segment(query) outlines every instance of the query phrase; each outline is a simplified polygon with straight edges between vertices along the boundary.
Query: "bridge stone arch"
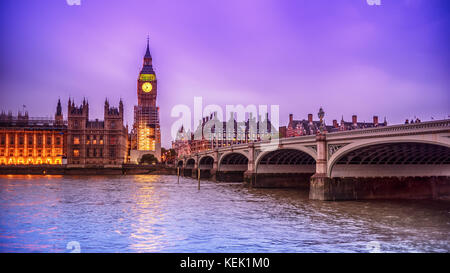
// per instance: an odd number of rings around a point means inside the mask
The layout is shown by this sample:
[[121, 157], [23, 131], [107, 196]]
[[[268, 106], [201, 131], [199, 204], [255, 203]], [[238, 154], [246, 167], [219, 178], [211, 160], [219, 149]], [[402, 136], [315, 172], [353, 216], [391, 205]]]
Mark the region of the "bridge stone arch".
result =
[[[289, 165], [293, 166], [306, 165], [310, 165], [315, 166], [316, 155], [313, 150], [305, 147], [289, 147], [285, 147], [279, 148], [275, 150], [262, 152], [262, 153], [258, 155], [255, 161], [255, 170], [257, 173], [266, 172], [266, 171], [261, 169], [261, 163], [268, 165]], [[296, 172], [300, 170], [291, 167], [290, 170], [285, 170], [282, 172]], [[308, 172], [312, 168], [308, 167]], [[264, 160], [270, 160], [267, 162]]]
[[248, 168], [248, 164], [249, 160], [247, 154], [241, 151], [231, 151], [225, 153], [221, 155], [218, 163], [218, 170], [221, 171], [246, 171]]
[[212, 169], [214, 164], [214, 159], [213, 155], [204, 155], [199, 158], [199, 162], [198, 167], [201, 169]]
[[255, 169], [250, 181], [254, 187], [291, 187], [308, 189], [311, 176], [314, 174], [316, 168], [315, 164], [316, 160], [310, 152], [306, 152], [302, 149], [288, 148], [282, 148], [271, 151], [266, 151], [260, 154], [255, 162]]
[[196, 162], [195, 158], [187, 158], [185, 162], [185, 168], [187, 168], [191, 169], [195, 168], [196, 164]]
[[[450, 176], [450, 138], [435, 137], [431, 136], [419, 138], [413, 136], [407, 137], [388, 139], [378, 139], [357, 141], [346, 145], [339, 149], [329, 157], [327, 167], [327, 173], [328, 177], [378, 177], [401, 176]], [[444, 164], [449, 167], [442, 168], [441, 164]]]
[[261, 151], [257, 156], [255, 162], [255, 166], [257, 166], [263, 157], [272, 152], [279, 150], [296, 150], [304, 153], [310, 156], [311, 156], [315, 161], [317, 156], [316, 151], [309, 147], [307, 147], [299, 145], [284, 145], [280, 147], [277, 147], [279, 148], [273, 150]]

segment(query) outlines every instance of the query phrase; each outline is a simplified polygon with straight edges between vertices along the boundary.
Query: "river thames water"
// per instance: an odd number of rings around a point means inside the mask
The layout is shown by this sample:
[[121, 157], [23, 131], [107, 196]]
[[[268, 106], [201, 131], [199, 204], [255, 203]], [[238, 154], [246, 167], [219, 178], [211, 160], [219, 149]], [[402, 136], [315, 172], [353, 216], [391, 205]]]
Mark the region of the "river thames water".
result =
[[221, 183], [202, 181], [201, 190], [197, 190], [197, 180], [181, 177], [178, 185], [176, 176], [141, 175], [135, 176], [16, 176], [0, 176], [0, 252], [69, 252], [74, 249], [83, 252], [372, 252], [450, 252], [450, 203], [442, 201], [365, 201], [325, 202], [308, 200], [307, 192], [289, 189], [253, 189], [245, 187], [239, 183]]

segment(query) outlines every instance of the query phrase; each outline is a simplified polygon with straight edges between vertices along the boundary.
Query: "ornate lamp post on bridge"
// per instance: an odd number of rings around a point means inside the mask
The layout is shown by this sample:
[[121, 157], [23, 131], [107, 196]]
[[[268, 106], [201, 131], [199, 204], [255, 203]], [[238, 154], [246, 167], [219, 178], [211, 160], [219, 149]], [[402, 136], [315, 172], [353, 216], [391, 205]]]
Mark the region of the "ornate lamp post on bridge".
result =
[[322, 107], [320, 107], [318, 114], [318, 116], [320, 120], [320, 124], [318, 132], [318, 134], [323, 134], [325, 132], [325, 128], [324, 125], [323, 120], [325, 113], [326, 112], [324, 112]]

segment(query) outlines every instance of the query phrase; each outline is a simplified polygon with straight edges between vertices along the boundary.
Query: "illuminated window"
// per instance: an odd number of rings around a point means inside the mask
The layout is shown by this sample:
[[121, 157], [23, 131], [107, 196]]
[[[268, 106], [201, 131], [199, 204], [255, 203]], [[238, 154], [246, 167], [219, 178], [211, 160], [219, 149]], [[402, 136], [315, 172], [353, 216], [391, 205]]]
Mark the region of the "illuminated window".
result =
[[73, 144], [80, 144], [80, 138], [78, 136], [74, 136], [73, 140]]
[[103, 145], [103, 136], [100, 136], [99, 144], [102, 145]]
[[47, 145], [51, 145], [52, 143], [52, 141], [51, 136], [48, 136], [47, 139]]
[[75, 157], [79, 157], [79, 150], [78, 149], [74, 149], [73, 152], [73, 156]]
[[42, 135], [38, 135], [37, 138], [37, 145], [41, 146], [43, 143], [43, 136]]
[[90, 137], [88, 134], [86, 137], [86, 144], [90, 144]]
[[56, 139], [56, 145], [61, 145], [61, 137], [57, 136]]
[[38, 157], [41, 157], [42, 155], [42, 150], [40, 149], [38, 149], [37, 153]]
[[4, 150], [2, 149], [0, 149], [0, 156], [4, 156]]
[[23, 156], [23, 150], [21, 149], [19, 149], [19, 156]]
[[30, 149], [28, 151], [28, 156], [31, 157], [33, 156], [33, 151], [34, 150]]

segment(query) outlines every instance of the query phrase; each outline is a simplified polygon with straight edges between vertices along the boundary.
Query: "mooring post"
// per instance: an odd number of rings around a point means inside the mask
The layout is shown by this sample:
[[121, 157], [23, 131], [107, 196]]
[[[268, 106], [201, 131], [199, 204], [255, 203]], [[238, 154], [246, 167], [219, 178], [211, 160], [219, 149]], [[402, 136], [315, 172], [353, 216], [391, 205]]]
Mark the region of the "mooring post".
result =
[[177, 167], [177, 182], [179, 185], [180, 171], [180, 167]]

